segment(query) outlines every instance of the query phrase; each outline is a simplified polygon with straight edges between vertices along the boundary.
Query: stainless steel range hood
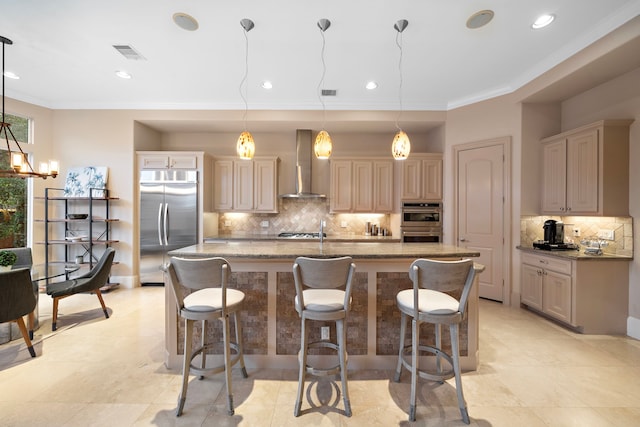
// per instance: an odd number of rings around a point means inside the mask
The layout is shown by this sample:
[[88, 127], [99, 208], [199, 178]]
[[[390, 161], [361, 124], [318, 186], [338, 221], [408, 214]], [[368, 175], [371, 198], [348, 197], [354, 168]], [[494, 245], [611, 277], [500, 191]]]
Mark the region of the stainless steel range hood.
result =
[[296, 132], [296, 168], [295, 181], [296, 185], [295, 189], [296, 193], [283, 194], [279, 196], [282, 198], [325, 198], [326, 196], [322, 194], [311, 193], [311, 176], [312, 168], [311, 168], [313, 152], [312, 147], [313, 143], [311, 130], [299, 129]]

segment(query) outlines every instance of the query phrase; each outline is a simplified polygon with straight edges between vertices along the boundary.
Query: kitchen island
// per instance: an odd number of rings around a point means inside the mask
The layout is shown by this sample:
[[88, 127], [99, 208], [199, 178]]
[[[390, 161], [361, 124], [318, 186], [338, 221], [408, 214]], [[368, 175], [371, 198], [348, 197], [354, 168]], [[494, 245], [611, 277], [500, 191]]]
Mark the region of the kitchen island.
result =
[[[229, 286], [244, 291], [246, 298], [241, 317], [244, 335], [245, 359], [250, 367], [297, 368], [297, 354], [300, 343], [300, 321], [293, 304], [295, 293], [292, 268], [296, 256], [325, 257], [352, 256], [357, 267], [352, 289], [352, 304], [347, 327], [347, 347], [350, 369], [394, 369], [396, 364], [399, 343], [400, 315], [395, 298], [398, 291], [413, 287], [407, 272], [411, 262], [417, 258], [424, 258], [452, 260], [479, 256], [479, 252], [454, 246], [432, 243], [411, 243], [288, 241], [221, 241], [191, 246], [170, 252], [170, 256], [191, 257], [224, 257], [230, 262], [232, 272]], [[462, 367], [466, 370], [476, 370], [478, 363], [478, 287], [476, 283], [469, 298], [468, 315], [461, 327], [460, 353]], [[183, 325], [178, 318], [171, 290], [168, 285], [165, 290], [166, 310], [165, 364], [175, 369], [180, 365], [183, 343]], [[208, 326], [207, 334], [215, 340], [221, 334], [219, 325], [213, 324]], [[320, 339], [321, 321], [310, 330], [310, 340]], [[434, 335], [427, 330], [432, 325], [425, 325], [424, 341], [429, 343]], [[448, 348], [448, 334], [444, 334], [443, 345]], [[200, 340], [200, 331], [195, 331], [194, 340]], [[335, 338], [335, 330], [331, 329], [331, 336]]]

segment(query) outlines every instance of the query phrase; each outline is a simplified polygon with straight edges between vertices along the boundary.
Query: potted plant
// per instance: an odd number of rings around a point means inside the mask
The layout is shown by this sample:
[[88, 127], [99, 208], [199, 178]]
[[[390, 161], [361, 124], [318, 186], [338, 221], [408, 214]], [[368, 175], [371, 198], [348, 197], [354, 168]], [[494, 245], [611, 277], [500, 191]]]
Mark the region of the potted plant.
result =
[[16, 263], [17, 259], [17, 255], [12, 251], [0, 250], [0, 271], [4, 271], [11, 270], [12, 266]]

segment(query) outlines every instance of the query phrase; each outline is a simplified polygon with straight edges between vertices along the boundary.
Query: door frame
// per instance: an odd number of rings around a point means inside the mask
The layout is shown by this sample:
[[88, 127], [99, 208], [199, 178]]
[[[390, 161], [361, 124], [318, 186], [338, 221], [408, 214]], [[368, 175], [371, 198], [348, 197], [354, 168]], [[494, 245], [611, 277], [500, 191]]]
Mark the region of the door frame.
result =
[[454, 196], [452, 201], [454, 217], [453, 232], [454, 244], [457, 244], [459, 240], [459, 205], [458, 158], [461, 151], [499, 145], [503, 146], [503, 154], [504, 156], [503, 167], [503, 258], [502, 271], [504, 283], [503, 290], [503, 305], [511, 306], [512, 274], [512, 270], [511, 266], [512, 262], [512, 235], [511, 231], [512, 217], [511, 175], [512, 167], [512, 139], [509, 135], [495, 138], [465, 143], [457, 144], [452, 146], [453, 180], [453, 192]]

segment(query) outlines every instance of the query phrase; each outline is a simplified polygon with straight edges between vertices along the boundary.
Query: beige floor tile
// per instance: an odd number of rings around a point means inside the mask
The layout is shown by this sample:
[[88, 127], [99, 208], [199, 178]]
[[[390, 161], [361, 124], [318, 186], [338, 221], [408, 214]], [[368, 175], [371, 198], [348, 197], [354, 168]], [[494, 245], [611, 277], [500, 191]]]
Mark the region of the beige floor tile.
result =
[[[150, 288], [120, 289], [104, 295], [111, 317], [105, 320], [94, 295], [80, 295], [63, 300], [59, 331], [51, 332], [51, 299], [45, 295], [40, 302], [42, 325], [36, 332], [34, 343], [38, 357], [31, 359], [21, 339], [0, 346], [0, 425], [13, 427], [63, 425], [174, 426], [410, 426], [457, 426], [462, 425], [453, 379], [441, 384], [420, 380], [418, 388], [417, 421], [410, 424], [407, 419], [410, 393], [409, 375], [405, 370], [399, 383], [393, 382], [393, 371], [349, 370], [349, 387], [353, 417], [345, 417], [340, 381], [306, 381], [302, 416], [295, 418], [293, 412], [297, 391], [297, 369], [250, 369], [246, 380], [236, 368], [232, 374], [235, 415], [227, 416], [224, 375], [219, 374], [200, 380], [191, 375], [183, 416], [175, 417], [176, 404], [181, 387], [181, 373], [164, 367], [164, 288]], [[576, 334], [530, 312], [487, 301], [480, 301], [480, 366], [476, 371], [464, 373], [462, 379], [472, 427], [593, 425], [640, 426], [640, 342], [627, 337]]]

